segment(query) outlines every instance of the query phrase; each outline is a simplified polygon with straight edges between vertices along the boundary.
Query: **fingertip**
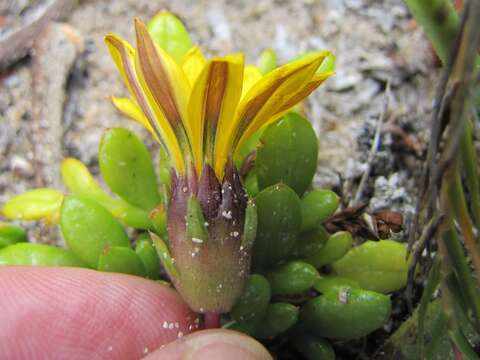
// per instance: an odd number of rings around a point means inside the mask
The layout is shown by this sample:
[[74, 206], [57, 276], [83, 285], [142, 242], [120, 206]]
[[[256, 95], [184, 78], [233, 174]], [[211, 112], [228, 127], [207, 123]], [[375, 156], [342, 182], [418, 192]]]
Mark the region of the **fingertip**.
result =
[[10, 354], [12, 358], [31, 358], [31, 354], [40, 353], [45, 358], [88, 358], [94, 355], [103, 358], [137, 358], [192, 331], [196, 325], [196, 317], [173, 289], [138, 277], [82, 269], [68, 268], [14, 267], [16, 268], [2, 268], [0, 272], [0, 306], [3, 310], [0, 314], [0, 354]]
[[151, 360], [159, 360], [163, 359], [180, 360], [222, 360], [226, 359], [233, 360], [271, 360], [272, 358], [266, 349], [256, 340], [244, 334], [234, 331], [222, 329], [214, 329], [193, 333], [163, 347], [150, 354], [144, 359]]

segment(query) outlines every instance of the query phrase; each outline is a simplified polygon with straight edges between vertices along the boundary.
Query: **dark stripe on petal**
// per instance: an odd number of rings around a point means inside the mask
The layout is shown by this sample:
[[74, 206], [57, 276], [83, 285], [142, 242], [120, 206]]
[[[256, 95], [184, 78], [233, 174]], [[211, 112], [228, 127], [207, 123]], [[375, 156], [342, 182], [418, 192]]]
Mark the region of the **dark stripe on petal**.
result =
[[212, 164], [214, 163], [214, 152], [216, 131], [221, 112], [228, 80], [228, 64], [223, 61], [216, 61], [211, 64], [209, 71], [208, 79], [206, 83], [205, 104], [204, 142], [204, 155], [208, 162]]

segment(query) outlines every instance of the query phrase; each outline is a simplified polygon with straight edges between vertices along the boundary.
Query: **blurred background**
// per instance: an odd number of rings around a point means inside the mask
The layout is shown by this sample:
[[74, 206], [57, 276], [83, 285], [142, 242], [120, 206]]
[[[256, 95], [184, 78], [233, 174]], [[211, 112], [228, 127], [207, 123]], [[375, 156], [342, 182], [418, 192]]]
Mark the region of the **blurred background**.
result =
[[[413, 211], [415, 195], [413, 177], [418, 175], [425, 150], [429, 113], [432, 104], [434, 84], [439, 74], [438, 63], [426, 39], [401, 0], [318, 0], [168, 1], [134, 0], [100, 1], [54, 0], [0, 0], [0, 204], [13, 195], [37, 186], [60, 187], [59, 161], [66, 156], [79, 158], [88, 165], [94, 174], [98, 174], [96, 153], [104, 129], [116, 126], [130, 127], [143, 136], [153, 150], [156, 146], [143, 129], [120, 115], [109, 102], [109, 95], [125, 95], [126, 91], [103, 42], [104, 34], [113, 31], [133, 42], [133, 17], [146, 21], [161, 9], [168, 9], [182, 19], [194, 40], [210, 56], [244, 51], [248, 63], [255, 63], [263, 49], [272, 48], [283, 63], [308, 50], [329, 48], [337, 57], [337, 74], [310, 97], [305, 110], [320, 139], [320, 152], [316, 185], [329, 187], [348, 197], [353, 183], [357, 182], [365, 169], [377, 122], [384, 107], [386, 84], [390, 83], [389, 104], [381, 137], [381, 143], [364, 196], [371, 199], [370, 210], [387, 208], [403, 212], [407, 223]], [[41, 241], [47, 230], [37, 227], [36, 234], [31, 234], [31, 240]]]

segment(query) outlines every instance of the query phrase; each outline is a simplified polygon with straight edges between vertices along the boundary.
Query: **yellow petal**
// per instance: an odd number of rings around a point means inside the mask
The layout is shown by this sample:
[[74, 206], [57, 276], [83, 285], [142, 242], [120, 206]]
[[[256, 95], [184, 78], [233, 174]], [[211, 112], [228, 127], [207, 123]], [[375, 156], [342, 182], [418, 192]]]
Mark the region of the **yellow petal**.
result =
[[157, 142], [160, 142], [160, 140], [144, 114], [141, 109], [134, 101], [129, 98], [117, 97], [112, 96], [111, 100], [113, 104], [121, 113], [143, 125], [154, 137]]
[[262, 74], [258, 68], [255, 66], [249, 65], [245, 67], [243, 84], [242, 93], [242, 98], [246, 95], [251, 88], [262, 78]]
[[286, 100], [284, 104], [277, 110], [276, 114], [281, 113], [288, 111], [297, 104], [301, 101], [307, 97], [319, 86], [328, 78], [334, 74], [332, 70], [331, 72], [327, 72], [318, 74], [315, 74], [313, 78], [303, 87], [296, 92], [291, 95], [288, 100]]
[[228, 78], [225, 89], [224, 99], [222, 105], [215, 136], [215, 144], [214, 157], [215, 161], [214, 165], [214, 169], [218, 178], [223, 180], [223, 174], [225, 165], [228, 158], [229, 154], [224, 151], [225, 145], [228, 141], [228, 137], [226, 136], [234, 121], [234, 116], [240, 100], [242, 91], [244, 71], [244, 58], [243, 54], [226, 56], [225, 59], [228, 63]]
[[137, 55], [129, 44], [120, 37], [113, 34], [108, 34], [105, 38], [106, 42], [114, 60], [132, 96], [140, 107], [150, 125], [150, 129], [154, 131], [156, 135], [156, 139], [160, 139], [162, 143], [167, 149], [172, 160], [175, 168], [179, 174], [183, 174], [185, 169], [183, 157], [177, 139], [174, 134], [172, 129], [166, 119], [159, 117], [157, 112], [155, 112], [151, 105], [153, 101], [148, 99], [148, 95], [144, 90], [141, 84], [142, 80], [140, 74], [135, 71], [135, 58]]
[[143, 89], [156, 104], [170, 124], [180, 145], [185, 156], [191, 158], [192, 154], [191, 152], [192, 134], [187, 112], [187, 103], [190, 92], [190, 86], [186, 77], [179, 65], [163, 50], [154, 44], [144, 24], [139, 20], [135, 18], [135, 26], [137, 37], [137, 57], [136, 66], [137, 73], [141, 74]]
[[[248, 92], [241, 100], [237, 110], [233, 121], [225, 132], [225, 140], [218, 149], [218, 153], [227, 156], [233, 153], [240, 141], [244, 141], [249, 136], [275, 115], [290, 98], [295, 93], [305, 86], [312, 78], [316, 70], [326, 56], [328, 52], [317, 52], [306, 56], [300, 59], [287, 64], [272, 71], [260, 79]], [[217, 165], [222, 168], [226, 162], [223, 158], [222, 163]]]
[[131, 45], [115, 34], [109, 32], [104, 39], [111, 56], [115, 63], [119, 71], [121, 76], [124, 83], [127, 87], [129, 91], [129, 93], [133, 95], [134, 91], [131, 87], [126, 70], [124, 66], [122, 57], [121, 53], [122, 51], [126, 53], [125, 55], [129, 57], [134, 57], [135, 51]]
[[[224, 156], [226, 154], [218, 154], [217, 150], [224, 139], [225, 129], [229, 127], [231, 123], [240, 98], [243, 80], [243, 74], [244, 56], [240, 54], [219, 58], [215, 58], [209, 61], [206, 66], [198, 77], [193, 89], [189, 104], [190, 117], [192, 121], [192, 126], [196, 138], [200, 140], [196, 146], [200, 147], [198, 152], [210, 165], [215, 166], [217, 162], [216, 158]], [[221, 179], [223, 175], [223, 169], [216, 169], [217, 176]]]
[[[284, 115], [290, 111], [296, 105], [304, 99], [329, 77], [335, 73], [333, 71], [328, 73], [324, 73], [320, 75], [315, 75], [313, 79], [309, 82], [297, 92], [292, 95], [275, 113], [262, 124], [261, 124], [259, 128], [265, 127], [281, 118]], [[252, 131], [247, 129], [242, 136], [238, 142], [237, 149], [255, 133], [258, 129]]]
[[278, 114], [289, 109], [314, 90], [322, 81], [317, 81], [310, 83], [317, 69], [328, 54], [328, 52], [316, 52], [303, 58], [283, 66], [273, 71], [260, 80], [249, 92], [242, 101], [237, 114], [239, 123], [236, 136], [233, 145], [234, 148], [245, 140], [261, 127], [270, 122], [272, 118], [278, 118]]
[[207, 62], [204, 57], [202, 53], [200, 47], [194, 46], [186, 53], [182, 61], [182, 68], [190, 83], [193, 87], [197, 78], [200, 74], [203, 68], [206, 66]]

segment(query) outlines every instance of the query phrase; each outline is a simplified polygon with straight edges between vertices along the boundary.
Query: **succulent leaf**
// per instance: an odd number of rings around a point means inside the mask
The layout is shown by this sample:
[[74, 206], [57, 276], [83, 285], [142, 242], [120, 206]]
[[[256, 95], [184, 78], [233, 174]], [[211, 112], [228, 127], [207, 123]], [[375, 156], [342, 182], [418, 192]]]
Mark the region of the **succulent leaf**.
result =
[[62, 248], [52, 246], [43, 244], [25, 243], [15, 243], [17, 244], [10, 245], [0, 250], [0, 265], [6, 265], [13, 266], [17, 265], [40, 266], [57, 266], [80, 267], [88, 267], [88, 265], [71, 252]]
[[4, 216], [8, 219], [27, 220], [56, 219], [64, 196], [61, 192], [53, 189], [45, 188], [38, 188], [15, 196], [7, 201], [1, 210]]
[[92, 267], [96, 268], [98, 264], [98, 260], [106, 246], [120, 246], [129, 247], [129, 241], [121, 224], [103, 207], [98, 203], [88, 198], [77, 195], [66, 196], [61, 209], [60, 220], [60, 225], [63, 236], [68, 246], [74, 254], [87, 263]]
[[305, 119], [299, 115], [294, 113], [288, 113], [279, 121], [268, 127], [262, 135], [257, 152], [256, 163], [256, 168], [259, 187], [262, 189], [277, 183], [282, 182], [286, 184], [296, 191], [299, 196], [302, 196], [305, 191], [310, 185], [317, 167], [318, 147], [317, 137], [310, 123]]
[[406, 285], [408, 272], [407, 254], [405, 245], [392, 240], [382, 240], [380, 241], [368, 241], [361, 245], [353, 248], [344, 256], [333, 264], [334, 271], [340, 276], [348, 278], [357, 281], [362, 288], [383, 293], [389, 293], [401, 289]]
[[100, 145], [99, 154], [99, 163], [102, 176], [112, 191], [117, 194], [130, 204], [137, 206], [148, 211], [152, 210], [156, 206], [161, 203], [161, 199], [158, 193], [158, 188], [157, 181], [151, 157], [146, 147], [143, 143], [134, 133], [129, 130], [121, 128], [114, 128], [107, 131], [103, 137]]
[[173, 14], [167, 11], [161, 11], [151, 18], [147, 25], [148, 30], [156, 44], [163, 49], [180, 64], [184, 56], [193, 45], [187, 30], [181, 21]]
[[146, 276], [146, 271], [142, 261], [135, 251], [127, 247], [107, 246], [99, 257], [97, 269], [101, 271], [122, 273], [140, 276]]
[[26, 231], [21, 227], [17, 225], [6, 223], [0, 223], [0, 248], [20, 242], [24, 242], [28, 241]]
[[348, 339], [359, 338], [366, 335], [382, 326], [388, 321], [391, 311], [391, 305], [390, 298], [382, 294], [371, 291], [359, 289], [352, 289], [348, 287], [337, 290], [332, 290], [309, 301], [301, 308], [300, 315], [300, 320], [302, 324], [306, 325], [311, 332], [318, 336], [337, 339]]
[[252, 252], [253, 256], [252, 261], [252, 265], [254, 269], [265, 269], [288, 257], [291, 253], [295, 246], [300, 229], [301, 221], [300, 200], [295, 192], [286, 185], [282, 184], [278, 184], [270, 187], [259, 193], [255, 199], [257, 208], [258, 220], [257, 235]]

